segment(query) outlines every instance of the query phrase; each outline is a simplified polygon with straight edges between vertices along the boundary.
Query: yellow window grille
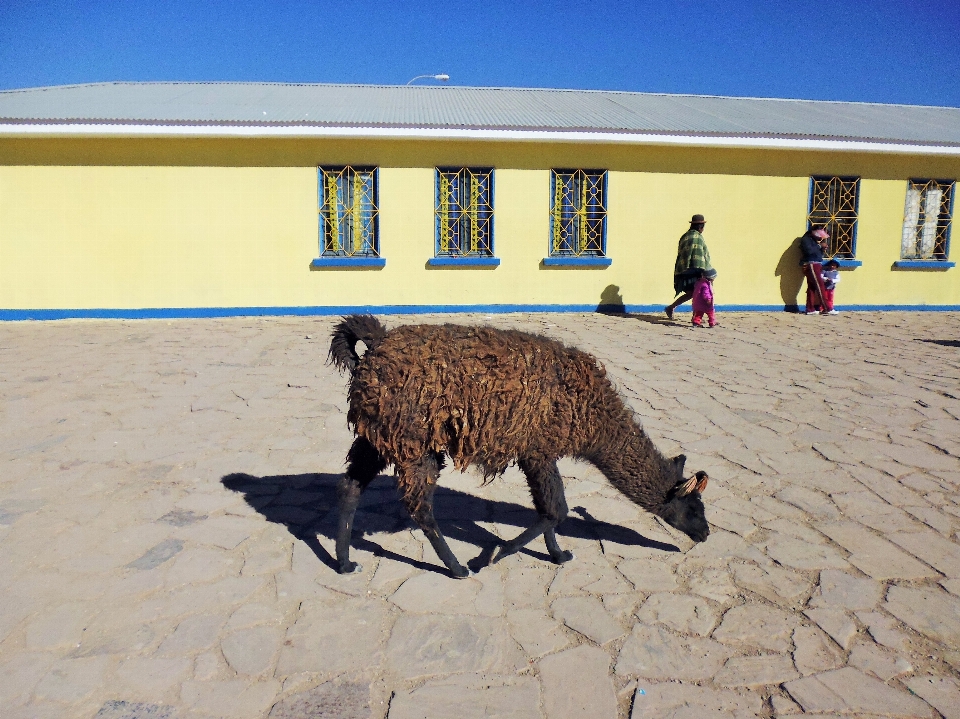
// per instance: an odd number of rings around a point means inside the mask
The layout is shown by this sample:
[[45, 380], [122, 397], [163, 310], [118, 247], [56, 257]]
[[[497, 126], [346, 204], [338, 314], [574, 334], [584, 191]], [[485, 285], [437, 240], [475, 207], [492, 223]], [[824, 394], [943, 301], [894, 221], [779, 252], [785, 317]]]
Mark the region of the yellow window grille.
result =
[[376, 168], [355, 168], [347, 166], [332, 168], [318, 168], [320, 242], [322, 256], [379, 256], [378, 239], [377, 175]]
[[808, 224], [824, 226], [830, 234], [829, 256], [851, 259], [855, 258], [858, 213], [859, 177], [811, 177], [810, 210], [808, 216]]
[[906, 196], [901, 252], [901, 259], [946, 260], [948, 256], [949, 238], [952, 219], [952, 209], [956, 181], [923, 179], [909, 181]]
[[438, 168], [436, 209], [437, 229], [437, 246], [436, 251], [438, 256], [493, 256], [493, 170], [472, 168]]
[[551, 209], [551, 256], [579, 256], [584, 255], [605, 256], [605, 231], [606, 217], [605, 200], [606, 170], [555, 170], [551, 172], [553, 187]]

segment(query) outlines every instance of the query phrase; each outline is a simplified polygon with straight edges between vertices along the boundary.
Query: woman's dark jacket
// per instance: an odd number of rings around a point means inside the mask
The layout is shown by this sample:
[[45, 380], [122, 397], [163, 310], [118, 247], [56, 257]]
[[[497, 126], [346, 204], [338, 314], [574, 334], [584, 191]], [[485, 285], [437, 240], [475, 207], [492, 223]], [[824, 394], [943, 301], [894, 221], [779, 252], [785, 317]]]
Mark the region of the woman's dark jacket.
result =
[[823, 263], [823, 250], [819, 243], [817, 238], [812, 235], [812, 231], [808, 231], [802, 237], [800, 243], [801, 260], [799, 264], [816, 263]]

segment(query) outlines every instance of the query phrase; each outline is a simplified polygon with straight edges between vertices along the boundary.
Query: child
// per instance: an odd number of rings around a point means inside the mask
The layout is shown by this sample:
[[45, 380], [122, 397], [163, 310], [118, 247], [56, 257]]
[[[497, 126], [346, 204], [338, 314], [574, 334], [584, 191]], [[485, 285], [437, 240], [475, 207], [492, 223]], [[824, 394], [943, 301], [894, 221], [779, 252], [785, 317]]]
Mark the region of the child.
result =
[[702, 327], [702, 316], [706, 314], [710, 328], [717, 325], [715, 315], [712, 286], [713, 280], [706, 277], [702, 271], [700, 275], [695, 281], [692, 300], [693, 306], [693, 316], [692, 323], [694, 327]]
[[839, 313], [834, 307], [834, 293], [836, 285], [840, 280], [839, 265], [838, 260], [832, 259], [823, 265], [822, 278], [824, 282], [825, 292], [824, 299], [826, 307], [821, 308], [821, 313], [825, 314], [834, 315]]

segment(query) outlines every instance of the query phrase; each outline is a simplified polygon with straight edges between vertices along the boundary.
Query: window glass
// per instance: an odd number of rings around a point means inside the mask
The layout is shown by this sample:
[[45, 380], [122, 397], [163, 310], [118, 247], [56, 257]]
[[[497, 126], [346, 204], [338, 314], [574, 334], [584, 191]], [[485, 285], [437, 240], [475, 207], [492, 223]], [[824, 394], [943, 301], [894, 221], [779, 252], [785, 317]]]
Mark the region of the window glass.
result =
[[607, 172], [603, 170], [577, 170], [552, 170], [551, 175], [551, 256], [605, 256], [606, 207], [605, 203]]
[[321, 256], [330, 257], [379, 257], [378, 237], [377, 168], [355, 168], [347, 166], [332, 168], [318, 168], [318, 194]]
[[917, 179], [908, 181], [905, 206], [901, 251], [901, 259], [934, 260], [944, 260], [948, 258], [949, 242], [955, 181], [947, 180]]

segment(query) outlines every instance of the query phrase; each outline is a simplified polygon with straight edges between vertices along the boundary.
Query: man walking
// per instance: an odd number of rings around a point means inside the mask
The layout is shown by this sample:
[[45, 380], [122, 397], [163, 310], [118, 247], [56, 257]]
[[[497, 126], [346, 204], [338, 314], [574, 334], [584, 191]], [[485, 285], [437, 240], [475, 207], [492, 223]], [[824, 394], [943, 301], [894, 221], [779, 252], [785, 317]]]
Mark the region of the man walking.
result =
[[705, 217], [701, 214], [694, 214], [690, 222], [690, 229], [680, 237], [674, 275], [674, 285], [675, 293], [680, 296], [664, 309], [667, 318], [672, 320], [674, 311], [678, 306], [692, 299], [694, 284], [701, 275], [706, 279], [713, 280], [717, 274], [710, 264], [710, 256], [702, 234], [705, 226]]

